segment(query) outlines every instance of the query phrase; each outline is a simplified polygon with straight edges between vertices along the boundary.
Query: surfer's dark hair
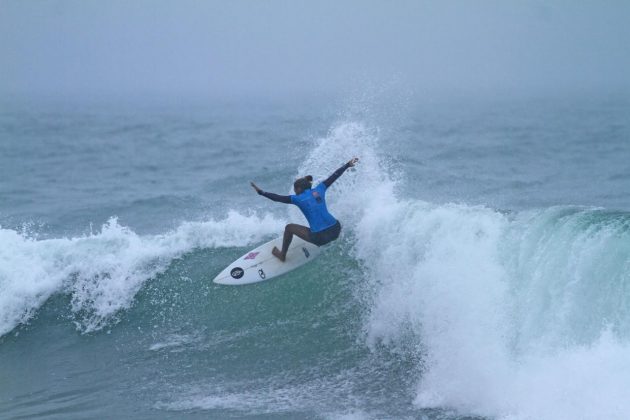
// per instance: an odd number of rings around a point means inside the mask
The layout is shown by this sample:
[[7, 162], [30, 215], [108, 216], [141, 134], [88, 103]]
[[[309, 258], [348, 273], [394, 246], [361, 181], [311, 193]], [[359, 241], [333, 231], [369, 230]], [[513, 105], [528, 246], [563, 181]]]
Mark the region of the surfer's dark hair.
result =
[[305, 176], [305, 177], [297, 179], [294, 183], [294, 191], [298, 194], [308, 189], [312, 189], [312, 183], [313, 177], [310, 175]]

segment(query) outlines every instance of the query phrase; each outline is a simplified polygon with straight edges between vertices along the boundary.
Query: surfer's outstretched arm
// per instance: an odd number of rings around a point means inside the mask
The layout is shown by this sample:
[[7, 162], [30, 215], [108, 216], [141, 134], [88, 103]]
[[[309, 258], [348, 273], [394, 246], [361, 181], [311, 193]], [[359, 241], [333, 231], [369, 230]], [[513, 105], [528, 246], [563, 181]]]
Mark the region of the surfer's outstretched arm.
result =
[[352, 167], [358, 162], [358, 158], [353, 158], [348, 162], [344, 165], [338, 169], [330, 176], [325, 180], [323, 182], [326, 186], [327, 188], [331, 186], [348, 168]]
[[286, 196], [280, 195], [273, 193], [261, 191], [259, 194], [273, 201], [280, 202], [288, 204], [291, 204], [290, 196]]
[[263, 190], [259, 188], [252, 182], [251, 181], [251, 186], [255, 189], [258, 194], [263, 196], [273, 201], [285, 203], [287, 204], [291, 204], [291, 201], [290, 196], [285, 196], [263, 191]]

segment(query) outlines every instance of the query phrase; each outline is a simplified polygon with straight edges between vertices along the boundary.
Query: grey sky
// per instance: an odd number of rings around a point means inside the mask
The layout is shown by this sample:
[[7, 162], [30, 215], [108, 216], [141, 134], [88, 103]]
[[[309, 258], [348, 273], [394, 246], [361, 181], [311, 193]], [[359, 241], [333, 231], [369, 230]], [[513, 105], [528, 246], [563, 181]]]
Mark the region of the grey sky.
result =
[[630, 1], [536, 1], [284, 1], [90, 1], [54, 1], [0, 0], [0, 92], [61, 93], [101, 93], [246, 94], [250, 92], [265, 94], [339, 90], [365, 83], [386, 83], [394, 78], [414, 89], [456, 91], [608, 89], [630, 88]]

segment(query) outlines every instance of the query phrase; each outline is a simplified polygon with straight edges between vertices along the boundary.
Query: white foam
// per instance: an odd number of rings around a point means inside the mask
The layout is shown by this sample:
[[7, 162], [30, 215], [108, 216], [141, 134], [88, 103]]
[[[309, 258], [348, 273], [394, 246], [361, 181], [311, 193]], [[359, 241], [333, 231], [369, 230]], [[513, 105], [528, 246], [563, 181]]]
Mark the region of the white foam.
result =
[[27, 322], [48, 298], [55, 293], [63, 293], [71, 295], [72, 310], [75, 314], [78, 327], [83, 331], [88, 332], [102, 328], [122, 309], [129, 307], [138, 291], [147, 280], [164, 271], [173, 259], [195, 248], [242, 246], [259, 241], [265, 236], [281, 231], [285, 222], [268, 215], [245, 215], [232, 211], [224, 219], [184, 223], [175, 230], [166, 234], [142, 236], [120, 225], [114, 217], [103, 225], [100, 232], [79, 237], [39, 240], [31, 238], [9, 229], [0, 229], [0, 335], [6, 334], [21, 323]]
[[[464, 414], [525, 419], [571, 419], [630, 418], [630, 348], [616, 335], [598, 340], [606, 319], [603, 314], [625, 316], [625, 311], [614, 304], [623, 288], [611, 294], [583, 294], [596, 286], [576, 287], [579, 282], [599, 283], [601, 288], [609, 289], [609, 273], [624, 266], [598, 267], [605, 274], [598, 277], [591, 267], [597, 260], [584, 261], [574, 257], [590, 258], [615, 250], [614, 243], [607, 242], [611, 232], [590, 233], [586, 243], [581, 236], [558, 235], [566, 241], [554, 245], [569, 248], [535, 258], [526, 258], [513, 267], [514, 259], [503, 258], [518, 246], [507, 242], [514, 239], [515, 222], [490, 209], [454, 205], [437, 207], [418, 202], [400, 202], [378, 208], [377, 214], [364, 216], [357, 228], [357, 250], [377, 291], [367, 324], [367, 343], [384, 342], [394, 346], [406, 343], [409, 329], [416, 335], [425, 370], [418, 382], [417, 406], [453, 408]], [[531, 247], [544, 246], [539, 236]]]
[[448, 408], [464, 414], [510, 419], [630, 419], [630, 347], [628, 343], [630, 314], [626, 290], [630, 280], [630, 237], [623, 222], [596, 209], [558, 208], [507, 215], [488, 208], [462, 205], [437, 206], [417, 200], [397, 198], [394, 193], [395, 182], [388, 175], [376, 152], [378, 132], [354, 122], [335, 127], [326, 138], [320, 139], [300, 171], [315, 168], [314, 175], [323, 179], [337, 164], [356, 154], [363, 158], [355, 175], [343, 176], [331, 190], [329, 205], [345, 227], [351, 226], [355, 237], [354, 253], [362, 263], [366, 277], [363, 291], [367, 309], [365, 328], [368, 347], [380, 342], [395, 350], [415, 351], [423, 374], [418, 379], [416, 405], [423, 408]]

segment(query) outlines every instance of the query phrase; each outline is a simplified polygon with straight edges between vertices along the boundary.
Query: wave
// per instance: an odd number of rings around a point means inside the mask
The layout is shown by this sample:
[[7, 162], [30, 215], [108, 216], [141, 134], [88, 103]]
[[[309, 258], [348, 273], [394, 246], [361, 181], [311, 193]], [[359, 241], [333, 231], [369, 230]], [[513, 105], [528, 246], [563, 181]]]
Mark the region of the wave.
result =
[[[361, 270], [364, 283], [357, 283], [356, 297], [364, 310], [362, 343], [375, 351], [381, 346], [418, 363], [414, 403], [420, 408], [448, 408], [463, 414], [512, 419], [630, 418], [630, 307], [626, 293], [630, 286], [630, 214], [595, 208], [564, 206], [517, 212], [500, 211], [482, 206], [431, 203], [398, 195], [402, 174], [397, 174], [380, 151], [379, 131], [358, 122], [341, 122], [315, 143], [297, 172], [322, 179], [355, 154], [362, 159], [356, 170], [344, 174], [328, 192], [330, 210], [343, 222], [343, 233]], [[231, 210], [225, 219], [185, 223], [170, 233], [142, 237], [112, 219], [96, 233], [74, 238], [38, 240], [9, 229], [0, 229], [0, 336], [27, 322], [54, 293], [69, 294], [74, 321], [82, 332], [95, 331], [116, 320], [118, 312], [132, 305], [136, 294], [148, 280], [163, 272], [173, 260], [196, 248], [247, 246], [281, 230], [285, 222], [268, 215], [244, 215]], [[157, 345], [154, 349], [185, 344], [190, 337], [178, 336]], [[230, 405], [232, 401], [203, 401], [212, 407]], [[290, 207], [290, 219], [301, 218], [296, 209]]]
[[163, 272], [173, 260], [196, 248], [206, 248], [242, 246], [260, 241], [264, 237], [281, 230], [285, 222], [270, 215], [244, 215], [231, 210], [224, 219], [184, 223], [172, 232], [159, 235], [142, 236], [119, 224], [115, 217], [102, 226], [100, 232], [78, 237], [38, 240], [10, 229], [0, 229], [0, 315], [0, 336], [29, 321], [40, 307], [56, 292], [71, 296], [71, 310], [78, 328], [84, 332], [99, 330], [109, 322], [114, 321], [117, 313], [131, 305], [136, 294], [146, 281]]
[[367, 280], [359, 297], [365, 301], [365, 343], [372, 348], [382, 345], [418, 360], [421, 375], [417, 379], [416, 406], [423, 408], [447, 407], [463, 414], [515, 419], [629, 418], [630, 414], [630, 310], [627, 291], [630, 286], [630, 214], [594, 208], [563, 206], [511, 213], [483, 207], [452, 204], [441, 205], [396, 197], [397, 182], [377, 152], [378, 133], [356, 123], [339, 125], [321, 139], [305, 162], [304, 168], [315, 168], [320, 175], [331, 170], [327, 163], [358, 150], [362, 159], [356, 177], [342, 177], [334, 188], [339, 196], [334, 211], [342, 214], [354, 237], [354, 253]]
[[[380, 213], [377, 223], [364, 218], [358, 232], [357, 251], [376, 290], [366, 326], [366, 338], [369, 345], [408, 346], [409, 335], [417, 337], [416, 348], [422, 356], [423, 373], [418, 382], [417, 404], [422, 407], [452, 407], [463, 413], [506, 418], [622, 418], [630, 414], [630, 405], [620, 406], [616, 393], [630, 384], [627, 337], [630, 318], [624, 293], [630, 281], [630, 232], [624, 226], [627, 216], [620, 221], [592, 209], [558, 208], [509, 216], [484, 207], [438, 206], [415, 202], [399, 203]], [[595, 392], [594, 381], [613, 392]]]

